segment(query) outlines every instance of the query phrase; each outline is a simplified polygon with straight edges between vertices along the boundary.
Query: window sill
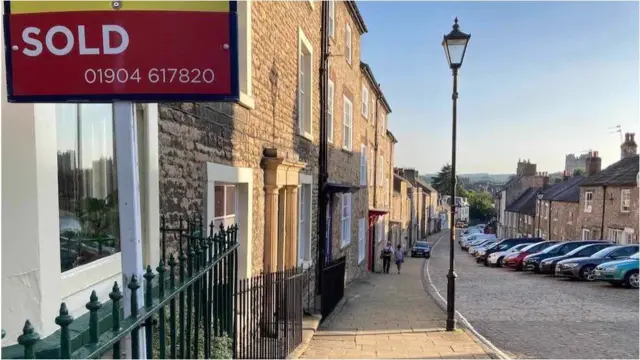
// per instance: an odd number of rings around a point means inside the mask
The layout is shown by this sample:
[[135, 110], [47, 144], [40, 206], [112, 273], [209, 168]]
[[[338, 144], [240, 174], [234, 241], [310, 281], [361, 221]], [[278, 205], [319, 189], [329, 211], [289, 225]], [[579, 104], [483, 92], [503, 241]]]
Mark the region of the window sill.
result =
[[60, 284], [61, 290], [60, 294], [63, 299], [83, 290], [94, 286], [99, 283], [116, 275], [121, 272], [121, 253], [118, 253], [102, 258], [81, 266], [69, 270], [61, 274], [61, 282]]
[[630, 212], [630, 210], [621, 210], [620, 213], [625, 214], [629, 214]]
[[349, 241], [348, 243], [344, 244], [341, 243], [341, 245], [340, 250], [342, 251], [350, 247], [351, 246], [351, 242]]
[[342, 151], [351, 155], [353, 154], [352, 150], [345, 147], [342, 147], [341, 149]]
[[309, 133], [305, 132], [302, 132], [298, 133], [299, 136], [311, 142], [313, 142], [313, 136]]
[[240, 95], [238, 104], [242, 106], [247, 109], [251, 110], [255, 109], [255, 101], [253, 97], [242, 92], [240, 92]]

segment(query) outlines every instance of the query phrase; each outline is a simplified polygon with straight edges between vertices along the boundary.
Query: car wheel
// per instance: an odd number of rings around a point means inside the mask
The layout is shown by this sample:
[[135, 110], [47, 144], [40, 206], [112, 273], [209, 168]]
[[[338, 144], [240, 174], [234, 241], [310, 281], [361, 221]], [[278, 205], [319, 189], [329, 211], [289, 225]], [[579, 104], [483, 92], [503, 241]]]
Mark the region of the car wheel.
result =
[[628, 271], [624, 278], [623, 284], [627, 287], [633, 288], [634, 289], [638, 289], [639, 287], [639, 273], [637, 269], [635, 270]]
[[485, 259], [483, 262], [484, 266], [488, 266], [487, 267], [489, 266], [488, 260]]
[[505, 258], [501, 257], [497, 260], [496, 266], [498, 267], [502, 267], [503, 265], [503, 259]]
[[595, 267], [591, 265], [585, 265], [580, 271], [580, 278], [581, 280], [590, 281], [594, 281], [596, 280], [594, 271]]
[[428, 254], [424, 256], [426, 257], [424, 258], [429, 259], [430, 258], [430, 254]]

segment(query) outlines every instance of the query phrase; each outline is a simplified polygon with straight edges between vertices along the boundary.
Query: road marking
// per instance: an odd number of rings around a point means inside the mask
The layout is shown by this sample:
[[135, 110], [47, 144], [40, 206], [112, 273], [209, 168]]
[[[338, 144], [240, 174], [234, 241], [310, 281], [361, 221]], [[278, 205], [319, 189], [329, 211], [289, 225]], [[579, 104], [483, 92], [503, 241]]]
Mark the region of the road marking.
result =
[[[470, 331], [482, 342], [493, 351], [499, 358], [504, 359], [510, 359], [512, 358], [498, 348], [489, 340], [480, 334], [462, 314], [457, 310], [455, 312], [462, 322], [466, 328]], [[425, 266], [422, 268], [425, 269], [429, 285], [434, 289], [436, 295], [440, 298], [442, 302], [446, 305], [447, 301], [441, 294], [437, 288], [433, 283], [430, 276], [429, 267], [431, 258], [425, 260]], [[445, 235], [450, 235], [450, 233], [446, 233], [441, 235], [440, 235], [436, 241], [432, 246], [432, 255], [433, 251], [440, 241]]]

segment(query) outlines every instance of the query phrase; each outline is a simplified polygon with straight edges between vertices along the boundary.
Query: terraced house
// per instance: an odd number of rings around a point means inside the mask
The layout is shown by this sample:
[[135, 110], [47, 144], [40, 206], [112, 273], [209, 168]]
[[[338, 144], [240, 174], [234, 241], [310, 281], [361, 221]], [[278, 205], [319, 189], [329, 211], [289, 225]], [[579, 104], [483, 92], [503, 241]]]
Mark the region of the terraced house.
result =
[[[308, 268], [318, 261], [321, 247], [326, 261], [346, 257], [346, 283], [374, 269], [369, 260], [374, 258], [381, 240], [387, 238], [391, 200], [395, 137], [389, 132], [387, 115], [392, 111], [370, 67], [360, 60], [360, 37], [368, 31], [354, 1], [299, 1], [279, 2], [237, 1], [240, 93], [239, 103], [166, 103], [137, 105], [139, 168], [142, 195], [143, 263], [155, 266], [183, 247], [181, 238], [161, 230], [182, 227], [181, 217], [202, 216], [202, 222], [217, 227], [237, 226], [237, 275], [239, 279], [300, 267]], [[3, 327], [7, 334], [2, 346], [14, 345], [26, 318], [42, 339], [61, 329], [55, 322], [62, 301], [88, 332], [87, 302], [93, 289], [100, 301], [108, 301], [114, 281], [122, 280], [118, 204], [113, 132], [113, 110], [111, 105], [85, 104], [7, 104], [3, 95], [2, 117], [3, 223], [16, 225], [2, 229], [3, 244], [3, 293], [13, 295], [3, 297]], [[83, 245], [81, 256], [70, 244], [69, 234], [84, 231], [91, 211], [108, 220], [99, 224], [100, 237], [109, 240], [97, 246]], [[324, 189], [320, 189], [320, 141], [328, 142], [328, 180]], [[328, 82], [322, 87], [323, 33], [328, 34]], [[318, 214], [319, 198], [329, 197], [327, 214]], [[319, 217], [327, 217], [327, 234], [319, 234]], [[320, 139], [321, 118], [326, 120], [327, 139]], [[326, 107], [321, 107], [322, 89], [326, 89]], [[329, 19], [323, 29], [323, 15]], [[19, 259], [8, 254], [22, 253]]]
[[621, 148], [621, 159], [595, 175], [587, 177], [584, 182], [580, 183], [580, 191], [579, 206], [576, 224], [577, 229], [580, 233], [582, 239], [603, 239], [622, 244], [633, 243], [638, 243], [638, 219], [639, 213], [638, 192], [639, 157], [637, 153], [637, 146], [634, 133], [627, 133]]

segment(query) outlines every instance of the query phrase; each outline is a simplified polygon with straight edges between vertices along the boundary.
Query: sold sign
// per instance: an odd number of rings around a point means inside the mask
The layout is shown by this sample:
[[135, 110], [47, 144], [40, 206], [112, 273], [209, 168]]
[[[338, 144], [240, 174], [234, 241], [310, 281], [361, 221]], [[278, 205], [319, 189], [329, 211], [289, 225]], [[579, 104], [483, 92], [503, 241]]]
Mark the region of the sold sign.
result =
[[110, 102], [115, 100], [148, 102], [171, 101], [238, 101], [237, 16], [236, 1], [16, 1], [5, 3], [5, 35], [8, 98], [9, 102], [64, 102], [71, 101]]

